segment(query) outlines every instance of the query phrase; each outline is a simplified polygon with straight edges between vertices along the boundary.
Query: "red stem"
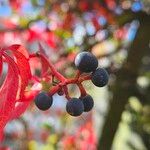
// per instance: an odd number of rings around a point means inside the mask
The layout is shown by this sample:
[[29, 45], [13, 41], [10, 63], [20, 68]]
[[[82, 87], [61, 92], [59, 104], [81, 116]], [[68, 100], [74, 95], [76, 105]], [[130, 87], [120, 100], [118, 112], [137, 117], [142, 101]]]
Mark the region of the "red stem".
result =
[[70, 100], [71, 98], [69, 95], [68, 91], [68, 87], [67, 86], [63, 86], [63, 89], [67, 100]]
[[81, 95], [80, 97], [83, 97], [87, 95], [86, 91], [81, 83], [76, 84], [78, 85]]
[[80, 83], [86, 80], [91, 80], [91, 74], [85, 76], [83, 76], [79, 78], [78, 82]]
[[36, 76], [32, 76], [31, 80], [33, 80], [37, 82], [41, 82], [41, 80]]
[[66, 79], [66, 81], [62, 83], [61, 81], [58, 85], [57, 85], [52, 88], [49, 93], [49, 95], [55, 95], [53, 94], [57, 93], [57, 91], [61, 89], [62, 87], [64, 91], [67, 99], [70, 99], [70, 97], [68, 93], [68, 90], [67, 85], [70, 84], [77, 84], [78, 88], [79, 87], [81, 94], [82, 97], [86, 95], [87, 94], [82, 84], [81, 83], [82, 81], [91, 79], [91, 75], [87, 75], [87, 76], [80, 77], [78, 80], [78, 78]]
[[51, 96], [53, 96], [56, 92], [57, 94], [57, 90], [58, 92], [61, 88], [60, 85], [58, 85], [54, 86], [49, 92], [48, 95]]
[[75, 78], [77, 78], [78, 79], [82, 73], [78, 70], [77, 71]]
[[49, 95], [51, 96], [58, 92], [59, 90], [63, 89], [67, 99], [69, 100], [70, 98], [68, 91], [68, 89], [67, 85], [70, 84], [77, 84], [77, 85], [79, 88], [81, 95], [81, 97], [88, 95], [87, 94], [82, 84], [80, 83], [86, 80], [90, 80], [91, 78], [91, 74], [85, 76], [81, 76], [81, 72], [78, 70], [75, 77], [70, 79], [67, 79], [57, 71], [53, 65], [43, 54], [37, 53], [35, 54], [31, 54], [30, 53], [29, 58], [38, 57], [39, 57], [45, 61], [46, 61], [46, 62], [51, 70], [52, 76], [55, 76], [59, 81], [60, 79], [60, 83], [59, 83], [55, 86], [49, 91]]
[[61, 82], [65, 82], [66, 78], [57, 71], [51, 62], [51, 61], [48, 60], [44, 55], [40, 53], [35, 53], [37, 54], [31, 54], [30, 53], [29, 58], [37, 57], [41, 57], [40, 58], [46, 61], [49, 66], [49, 68], [50, 68], [53, 75], [57, 77], [56, 78], [60, 80]]

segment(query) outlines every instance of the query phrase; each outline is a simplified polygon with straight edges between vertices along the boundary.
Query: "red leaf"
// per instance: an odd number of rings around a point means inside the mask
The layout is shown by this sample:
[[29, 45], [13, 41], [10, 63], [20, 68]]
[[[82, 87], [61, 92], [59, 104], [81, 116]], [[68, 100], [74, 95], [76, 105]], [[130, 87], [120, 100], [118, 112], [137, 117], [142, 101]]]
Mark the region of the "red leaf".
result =
[[18, 68], [16, 64], [12, 58], [6, 54], [3, 54], [5, 58], [8, 63], [8, 72], [5, 80], [1, 88], [0, 89], [0, 140], [2, 137], [3, 133], [3, 129], [8, 121], [9, 119], [9, 117], [13, 110], [15, 106], [15, 102], [17, 94], [19, 83], [19, 78], [18, 74], [19, 74]]
[[14, 44], [14, 45], [9, 46], [11, 47], [6, 48], [14, 51], [17, 51], [21, 53], [27, 58], [29, 58], [29, 56], [28, 51], [25, 49], [26, 48], [18, 44]]
[[21, 100], [22, 98], [22, 97], [24, 93], [24, 91], [26, 87], [28, 84], [28, 82], [31, 77], [31, 75], [29, 63], [27, 59], [19, 52], [18, 53], [16, 50], [14, 54], [17, 59], [17, 64], [20, 72], [21, 82], [20, 97]]
[[11, 120], [15, 119], [24, 113], [31, 102], [32, 101], [27, 101], [25, 102], [17, 102], [15, 103], [15, 107], [13, 112], [9, 118]]
[[23, 97], [24, 91], [27, 85], [29, 80], [31, 77], [31, 72], [28, 59], [29, 57], [27, 50], [22, 46], [20, 45], [15, 44], [17, 45], [13, 45], [7, 48], [11, 50], [12, 50], [14, 55], [16, 59], [17, 66], [18, 66], [21, 79], [21, 85], [20, 85], [21, 87], [20, 92], [19, 99], [22, 99]]
[[2, 72], [3, 67], [2, 56], [0, 56], [0, 77]]
[[[3, 54], [5, 58], [8, 63], [8, 71], [7, 76], [0, 90], [0, 138], [2, 138], [2, 133], [3, 129], [8, 121], [12, 118], [12, 114], [15, 114], [16, 116], [17, 117], [21, 115], [26, 109], [30, 102], [28, 102], [22, 103], [21, 108], [19, 104], [19, 107], [16, 106], [16, 99], [18, 98], [23, 101], [25, 99], [24, 96], [24, 91], [27, 85], [29, 80], [31, 77], [31, 73], [29, 64], [28, 59], [29, 61], [29, 56], [27, 51], [23, 46], [17, 45], [13, 45], [9, 47], [2, 50], [11, 50], [13, 54], [14, 58], [13, 60], [11, 57], [4, 53]], [[17, 110], [17, 114], [16, 112]]]
[[26, 91], [24, 98], [24, 100], [21, 100], [15, 103], [15, 107], [14, 110], [9, 119], [12, 120], [18, 117], [24, 113], [31, 102], [33, 99], [34, 101], [35, 96], [39, 93], [39, 90], [35, 90], [27, 92]]

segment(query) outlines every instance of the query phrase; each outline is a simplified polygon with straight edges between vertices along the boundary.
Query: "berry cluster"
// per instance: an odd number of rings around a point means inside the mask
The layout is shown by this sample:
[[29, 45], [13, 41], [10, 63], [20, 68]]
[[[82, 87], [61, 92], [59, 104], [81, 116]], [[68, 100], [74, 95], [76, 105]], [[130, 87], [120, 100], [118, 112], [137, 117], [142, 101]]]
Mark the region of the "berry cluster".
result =
[[[36, 106], [41, 110], [46, 110], [50, 108], [53, 102], [53, 98], [52, 96], [56, 93], [58, 93], [60, 95], [66, 94], [65, 95], [68, 100], [66, 106], [66, 112], [72, 116], [78, 116], [82, 114], [83, 112], [87, 112], [91, 110], [93, 108], [94, 104], [93, 98], [88, 94], [86, 92], [83, 86], [82, 87], [82, 82], [86, 80], [91, 80], [94, 85], [99, 87], [103, 87], [104, 86], [108, 83], [109, 77], [109, 76], [106, 70], [102, 68], [98, 68], [98, 61], [97, 59], [92, 53], [88, 52], [80, 52], [75, 58], [75, 66], [77, 67], [78, 71], [76, 77], [72, 79], [67, 79], [61, 75], [55, 70], [51, 67], [52, 71], [53, 70], [60, 81], [53, 89], [51, 89], [49, 93], [43, 92], [40, 93], [36, 96], [35, 101]], [[68, 93], [68, 90], [67, 85], [70, 84], [75, 84], [79, 87], [81, 95], [79, 98], [71, 98]]]

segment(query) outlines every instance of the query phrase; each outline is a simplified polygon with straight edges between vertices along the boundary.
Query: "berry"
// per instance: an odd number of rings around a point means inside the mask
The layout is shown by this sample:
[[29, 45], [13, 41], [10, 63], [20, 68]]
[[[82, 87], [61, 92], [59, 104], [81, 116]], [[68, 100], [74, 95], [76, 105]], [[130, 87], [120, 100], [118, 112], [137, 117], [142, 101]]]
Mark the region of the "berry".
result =
[[49, 95], [45, 92], [42, 92], [38, 94], [35, 99], [35, 104], [39, 109], [44, 111], [50, 108], [52, 104], [53, 100], [54, 99], [50, 96], [47, 96]]
[[97, 59], [92, 53], [88, 52], [82, 52], [78, 54], [75, 58], [75, 65], [78, 69], [79, 70], [82, 72], [86, 72], [86, 73], [90, 72], [95, 71], [98, 66], [98, 61]]
[[89, 111], [93, 108], [94, 104], [93, 98], [89, 95], [85, 95], [87, 96], [81, 98], [82, 101], [84, 105], [84, 112], [88, 112]]
[[64, 95], [64, 91], [62, 90], [60, 90], [56, 93], [60, 96]]
[[99, 87], [103, 87], [104, 86], [108, 83], [109, 77], [109, 76], [106, 70], [102, 68], [98, 68], [97, 70], [92, 73], [92, 78], [91, 79], [94, 85]]
[[84, 106], [81, 100], [77, 98], [72, 98], [72, 99], [68, 101], [66, 107], [66, 111], [72, 116], [78, 116], [82, 114], [84, 110]]

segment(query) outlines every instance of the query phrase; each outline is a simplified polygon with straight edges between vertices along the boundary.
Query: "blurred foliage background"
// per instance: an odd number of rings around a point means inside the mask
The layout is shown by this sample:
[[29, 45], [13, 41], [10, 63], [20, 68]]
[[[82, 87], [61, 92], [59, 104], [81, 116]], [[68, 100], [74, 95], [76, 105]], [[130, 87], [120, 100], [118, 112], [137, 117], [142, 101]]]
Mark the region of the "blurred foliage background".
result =
[[[96, 88], [89, 82], [85, 82], [86, 90], [91, 94], [95, 101], [94, 109], [89, 113], [76, 118], [68, 116], [65, 111], [65, 105], [66, 101], [64, 97], [55, 95], [54, 105], [49, 111], [41, 112], [35, 108], [34, 103], [30, 105], [27, 111], [19, 118], [9, 123], [5, 129], [5, 139], [3, 143], [0, 143], [1, 149], [24, 150], [84, 150], [139, 150], [150, 150], [150, 46], [150, 0], [56, 0], [0, 0], [0, 47], [5, 47], [14, 44], [19, 44], [23, 45], [31, 52], [35, 52], [39, 50], [38, 43], [40, 43], [44, 48], [47, 56], [54, 64], [59, 71], [66, 76], [71, 77], [74, 75], [76, 69], [74, 65], [73, 60], [76, 54], [81, 51], [91, 51], [99, 60], [99, 66], [107, 69], [110, 75], [109, 85], [104, 88]], [[40, 75], [39, 63], [36, 59], [32, 65], [32, 74]], [[78, 90], [73, 85], [69, 87], [71, 95], [78, 96]], [[0, 82], [2, 82], [7, 71], [4, 69]], [[46, 89], [48, 85], [43, 81], [42, 86]]]

